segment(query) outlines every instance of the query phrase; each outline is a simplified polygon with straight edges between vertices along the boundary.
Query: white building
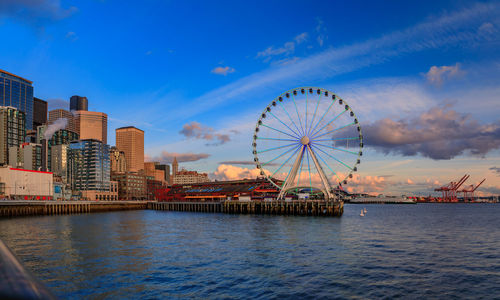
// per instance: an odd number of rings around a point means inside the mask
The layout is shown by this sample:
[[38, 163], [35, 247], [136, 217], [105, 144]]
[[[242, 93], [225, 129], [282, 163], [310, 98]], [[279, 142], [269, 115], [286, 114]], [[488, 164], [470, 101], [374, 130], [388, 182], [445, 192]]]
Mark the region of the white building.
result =
[[46, 172], [13, 168], [8, 166], [0, 167], [0, 198], [5, 198], [23, 200], [51, 200], [53, 196], [53, 174], [50, 172]]
[[173, 184], [189, 184], [198, 183], [209, 182], [208, 174], [204, 173], [199, 173], [195, 171], [190, 171], [182, 170], [180, 171], [175, 173], [175, 175], [173, 178]]

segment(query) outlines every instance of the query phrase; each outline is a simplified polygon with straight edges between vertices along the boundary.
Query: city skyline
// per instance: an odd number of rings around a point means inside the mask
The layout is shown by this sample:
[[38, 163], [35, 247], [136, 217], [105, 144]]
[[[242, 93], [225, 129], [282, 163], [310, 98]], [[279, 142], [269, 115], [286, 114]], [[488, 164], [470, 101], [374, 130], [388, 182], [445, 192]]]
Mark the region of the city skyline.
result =
[[[433, 188], [459, 178], [465, 173], [471, 174], [471, 183], [487, 178], [482, 190], [486, 193], [500, 194], [500, 120], [498, 108], [500, 61], [497, 49], [500, 41], [500, 5], [495, 2], [392, 3], [390, 10], [385, 11], [368, 2], [346, 4], [318, 3], [311, 5], [293, 3], [284, 7], [275, 2], [266, 12], [240, 4], [210, 5], [201, 3], [169, 4], [151, 2], [136, 10], [126, 5], [118, 7], [111, 2], [78, 4], [75, 8], [71, 2], [42, 1], [38, 6], [8, 2], [0, 8], [1, 33], [13, 40], [1, 51], [1, 68], [33, 81], [34, 96], [48, 101], [49, 109], [69, 107], [69, 97], [76, 94], [88, 97], [89, 110], [108, 114], [108, 144], [113, 145], [115, 128], [135, 126], [145, 131], [145, 154], [152, 160], [168, 162], [175, 156], [184, 167], [205, 172], [218, 179], [232, 179], [255, 176], [250, 144], [253, 129], [260, 113], [279, 93], [303, 85], [317, 85], [331, 90], [349, 102], [358, 116], [366, 138], [364, 158], [352, 183], [347, 185], [361, 191], [390, 193], [431, 192]], [[174, 15], [177, 10], [190, 12], [191, 25], [177, 26], [185, 21]], [[19, 12], [21, 8], [33, 14], [27, 21]], [[91, 13], [95, 22], [90, 25], [84, 21]], [[108, 15], [111, 8], [117, 9], [117, 16]], [[21, 51], [23, 43], [35, 44]], [[94, 27], [102, 25], [103, 30], [97, 33]], [[152, 32], [147, 31], [154, 24], [159, 24]], [[106, 15], [106, 21], [101, 21], [97, 16]], [[214, 15], [218, 22], [209, 22]]]

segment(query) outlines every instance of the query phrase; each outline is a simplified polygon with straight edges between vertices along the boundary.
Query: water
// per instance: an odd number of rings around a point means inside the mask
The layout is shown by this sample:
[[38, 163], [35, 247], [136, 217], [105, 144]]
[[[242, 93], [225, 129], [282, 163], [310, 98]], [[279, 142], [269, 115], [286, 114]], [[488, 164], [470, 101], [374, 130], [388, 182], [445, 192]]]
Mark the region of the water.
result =
[[[32, 217], [0, 220], [0, 237], [36, 276], [61, 298], [213, 298], [217, 299], [232, 298], [397, 298], [500, 298], [500, 204], [420, 204], [415, 205], [346, 205], [344, 216], [340, 218], [236, 215], [156, 211], [128, 211], [79, 215]], [[358, 216], [362, 207], [368, 208], [367, 217]]]

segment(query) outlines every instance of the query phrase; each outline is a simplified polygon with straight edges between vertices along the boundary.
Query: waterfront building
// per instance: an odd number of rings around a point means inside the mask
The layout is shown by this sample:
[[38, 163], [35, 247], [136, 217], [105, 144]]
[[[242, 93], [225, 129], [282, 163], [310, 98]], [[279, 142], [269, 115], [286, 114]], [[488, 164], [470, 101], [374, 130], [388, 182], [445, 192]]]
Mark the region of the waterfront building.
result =
[[110, 150], [110, 154], [111, 172], [125, 172], [127, 171], [125, 154], [124, 152], [119, 150], [117, 147], [113, 146]]
[[0, 167], [0, 198], [16, 199], [23, 200], [48, 200], [52, 199], [53, 193], [53, 174], [49, 172], [43, 172], [39, 171], [14, 168], [8, 166]]
[[85, 111], [72, 111], [75, 119], [76, 132], [80, 135], [80, 139], [93, 139], [98, 140], [107, 145], [107, 114], [99, 112]]
[[68, 154], [69, 144], [59, 144], [51, 147], [50, 152], [51, 152], [50, 157], [50, 171], [55, 175], [60, 177], [65, 184], [67, 182], [68, 160]]
[[160, 191], [166, 188], [167, 186], [166, 182], [163, 180], [158, 180], [154, 179], [151, 175], [146, 177], [147, 191], [147, 200], [157, 200], [157, 196], [159, 192]]
[[26, 79], [0, 69], [0, 106], [8, 106], [16, 108], [25, 114], [24, 130], [29, 130], [33, 129], [33, 104], [34, 100], [33, 93], [32, 81]]
[[33, 108], [33, 124], [32, 128], [33, 130], [37, 128], [39, 126], [46, 124], [48, 120], [47, 121], [48, 109], [48, 103], [45, 101], [41, 99], [34, 97]]
[[276, 199], [280, 191], [265, 178], [257, 178], [255, 179], [248, 179], [229, 181], [220, 181], [199, 183], [174, 185], [168, 188], [160, 189], [156, 189], [156, 201], [208, 201], [217, 201], [249, 199], [261, 201]]
[[109, 189], [105, 191], [99, 191], [91, 190], [81, 191], [81, 197], [84, 199], [88, 200], [107, 201], [114, 201], [118, 200], [118, 182], [114, 181], [110, 181]]
[[88, 100], [86, 97], [82, 97], [77, 95], [75, 95], [70, 98], [70, 110], [73, 111], [88, 111]]
[[196, 171], [192, 171], [182, 170], [178, 172], [177, 172], [173, 178], [173, 184], [185, 184], [200, 183], [209, 182], [208, 174], [204, 173], [199, 173]]
[[33, 143], [24, 143], [18, 146], [13, 146], [9, 148], [9, 165], [15, 168], [20, 168], [28, 170], [41, 170], [42, 164], [42, 145]]
[[49, 114], [48, 121], [49, 125], [53, 124], [56, 120], [64, 118], [65, 119], [67, 119], [67, 126], [64, 128], [73, 132], [78, 132], [76, 133], [80, 132], [77, 130], [76, 123], [74, 116], [70, 111], [62, 109], [55, 109], [50, 111], [49, 110]]
[[169, 185], [171, 185], [170, 166], [171, 165], [165, 164], [155, 163], [155, 168], [158, 170], [162, 170], [165, 176], [164, 177], [164, 181]]
[[99, 197], [108, 195], [110, 188], [110, 166], [109, 145], [105, 144], [98, 140], [92, 139], [85, 139], [74, 141], [69, 144], [68, 153], [68, 163], [67, 167], [68, 181], [73, 191], [96, 191], [93, 195]]
[[0, 165], [9, 163], [9, 147], [17, 147], [23, 143], [24, 141], [26, 129], [25, 128], [25, 113], [21, 111], [14, 107], [8, 107], [0, 106]]
[[147, 184], [145, 175], [133, 172], [124, 172], [122, 173], [112, 173], [110, 178], [114, 181], [118, 182], [118, 198], [121, 200], [146, 200], [148, 196], [147, 193]]
[[160, 169], [157, 169], [156, 166], [160, 164], [157, 162], [145, 162], [144, 165], [144, 171], [145, 175], [154, 179], [155, 180], [165, 182], [165, 174], [164, 170]]
[[119, 150], [124, 152], [125, 154], [127, 169], [128, 172], [137, 172], [144, 169], [144, 131], [132, 126], [116, 128], [116, 146]]

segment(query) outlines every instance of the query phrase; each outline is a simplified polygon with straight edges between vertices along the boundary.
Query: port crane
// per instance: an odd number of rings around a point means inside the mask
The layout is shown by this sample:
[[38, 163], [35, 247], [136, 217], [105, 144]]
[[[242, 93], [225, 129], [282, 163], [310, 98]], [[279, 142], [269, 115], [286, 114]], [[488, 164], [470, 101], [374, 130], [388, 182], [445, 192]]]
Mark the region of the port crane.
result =
[[436, 188], [435, 191], [439, 191], [442, 192], [442, 201], [445, 202], [458, 202], [457, 195], [457, 191], [470, 176], [470, 175], [465, 174], [461, 179], [456, 182], [453, 181], [446, 185], [439, 188]]
[[464, 196], [463, 195], [464, 202], [472, 202], [475, 200], [474, 193], [477, 189], [486, 179], [485, 177], [480, 183], [475, 186], [474, 185], [470, 185], [461, 190], [460, 192], [462, 192]]

